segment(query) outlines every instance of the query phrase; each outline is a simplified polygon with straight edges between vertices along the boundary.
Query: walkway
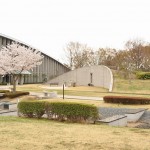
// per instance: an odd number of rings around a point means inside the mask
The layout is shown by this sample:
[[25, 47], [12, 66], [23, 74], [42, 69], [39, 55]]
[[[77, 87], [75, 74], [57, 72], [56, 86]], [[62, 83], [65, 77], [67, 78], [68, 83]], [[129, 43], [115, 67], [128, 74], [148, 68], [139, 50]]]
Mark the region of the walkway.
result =
[[[86, 100], [92, 100], [101, 101], [104, 99], [101, 97], [94, 97], [80, 96], [76, 96], [68, 95], [64, 95], [64, 98], [67, 99], [73, 99]], [[34, 96], [44, 97], [43, 91], [42, 93], [32, 92], [30, 92], [30, 95], [36, 95]], [[63, 98], [63, 95], [58, 95], [58, 98]]]

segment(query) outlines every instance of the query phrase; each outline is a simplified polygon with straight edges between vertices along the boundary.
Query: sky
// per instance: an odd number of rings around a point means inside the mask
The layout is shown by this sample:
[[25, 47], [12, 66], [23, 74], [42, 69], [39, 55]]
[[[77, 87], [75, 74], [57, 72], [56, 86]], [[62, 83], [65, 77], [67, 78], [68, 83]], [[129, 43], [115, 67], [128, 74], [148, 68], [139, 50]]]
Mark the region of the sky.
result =
[[119, 49], [123, 49], [125, 44], [127, 40], [139, 38], [146, 41], [150, 42], [150, 0], [0, 0], [0, 34], [3, 34], [12, 37], [30, 45], [38, 49], [61, 62], [65, 62], [65, 56], [64, 49], [70, 41], [83, 43], [95, 49], [102, 47], [104, 48], [107, 47]]

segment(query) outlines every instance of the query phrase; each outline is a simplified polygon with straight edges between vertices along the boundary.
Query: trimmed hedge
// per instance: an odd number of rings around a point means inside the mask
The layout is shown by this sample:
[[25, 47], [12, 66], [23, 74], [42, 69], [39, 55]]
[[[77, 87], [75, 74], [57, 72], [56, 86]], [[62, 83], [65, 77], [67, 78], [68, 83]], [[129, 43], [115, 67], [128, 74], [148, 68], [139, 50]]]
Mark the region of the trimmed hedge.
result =
[[137, 72], [136, 75], [138, 79], [146, 80], [150, 79], [150, 72]]
[[17, 91], [15, 92], [8, 92], [4, 94], [4, 96], [9, 98], [13, 98], [25, 95], [29, 95], [29, 92]]
[[105, 96], [104, 97], [103, 96], [104, 102], [109, 103], [117, 103], [120, 104], [118, 103], [123, 104], [150, 104], [150, 98], [135, 97], [131, 97], [121, 96]]
[[46, 113], [49, 119], [53, 118], [53, 116], [57, 116], [57, 120], [64, 121], [62, 120], [67, 120], [73, 122], [80, 122], [88, 120], [90, 118], [91, 118], [95, 120], [97, 119], [98, 115], [98, 111], [96, 107], [92, 105], [78, 103], [64, 102], [49, 102], [51, 103], [46, 103]]
[[[29, 102], [31, 101], [23, 101], [19, 102], [18, 106], [19, 112], [28, 117], [35, 117], [40, 118], [44, 111], [46, 114], [48, 119], [52, 119], [62, 121], [79, 122], [84, 122], [88, 120], [89, 119], [95, 121], [99, 116], [98, 110], [96, 106], [85, 104], [80, 103], [64, 102], [43, 102], [35, 100], [36, 101]], [[37, 115], [40, 114], [39, 116]]]
[[45, 102], [41, 101], [35, 101], [37, 102], [33, 101], [22, 101], [18, 103], [18, 107], [19, 111], [20, 112], [25, 116], [29, 117], [30, 118], [34, 117], [39, 118], [41, 118], [45, 112]]
[[4, 93], [11, 92], [9, 90], [0, 90], [0, 93]]
[[[0, 90], [0, 93], [5, 93], [9, 92], [9, 90]], [[5, 98], [6, 96], [5, 95], [1, 95], [0, 98], [1, 99]]]

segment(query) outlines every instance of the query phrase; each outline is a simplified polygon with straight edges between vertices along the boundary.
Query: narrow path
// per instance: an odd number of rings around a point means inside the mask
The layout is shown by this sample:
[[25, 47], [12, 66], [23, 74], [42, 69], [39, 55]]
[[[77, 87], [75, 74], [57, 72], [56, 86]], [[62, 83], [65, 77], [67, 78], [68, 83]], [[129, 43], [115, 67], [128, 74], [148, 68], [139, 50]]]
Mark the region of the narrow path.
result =
[[[73, 99], [86, 100], [93, 100], [100, 101], [98, 100], [102, 101], [104, 99], [101, 97], [94, 97], [80, 96], [66, 95], [64, 95], [64, 98], [69, 99]], [[36, 95], [34, 96], [44, 97], [44, 94], [42, 93], [34, 92], [30, 92], [30, 95]], [[63, 98], [63, 95], [58, 95], [58, 98]]]

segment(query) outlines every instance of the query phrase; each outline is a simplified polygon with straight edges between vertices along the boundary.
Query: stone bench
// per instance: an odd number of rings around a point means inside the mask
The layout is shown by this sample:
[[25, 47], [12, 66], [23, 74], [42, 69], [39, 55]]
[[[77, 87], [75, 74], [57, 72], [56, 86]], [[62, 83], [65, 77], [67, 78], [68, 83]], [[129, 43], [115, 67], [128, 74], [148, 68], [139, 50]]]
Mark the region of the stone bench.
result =
[[18, 104], [16, 103], [7, 103], [5, 102], [0, 104], [0, 109], [5, 110], [3, 109], [9, 110], [14, 109], [14, 107]]
[[57, 91], [52, 91], [54, 92], [44, 92], [44, 97], [51, 98], [57, 98]]
[[5, 93], [0, 93], [0, 97], [3, 97]]
[[57, 82], [53, 82], [55, 83], [50, 83], [50, 86], [54, 85], [57, 86], [60, 84]]
[[127, 116], [127, 121], [130, 122], [137, 122], [144, 113], [144, 112], [149, 109], [145, 108], [144, 109], [142, 108], [140, 109], [138, 109], [132, 110], [126, 113], [125, 116]]
[[114, 116], [103, 119], [95, 121], [97, 122], [95, 123], [101, 123], [106, 124], [110, 126], [127, 126], [127, 116], [123, 115], [116, 115]]

